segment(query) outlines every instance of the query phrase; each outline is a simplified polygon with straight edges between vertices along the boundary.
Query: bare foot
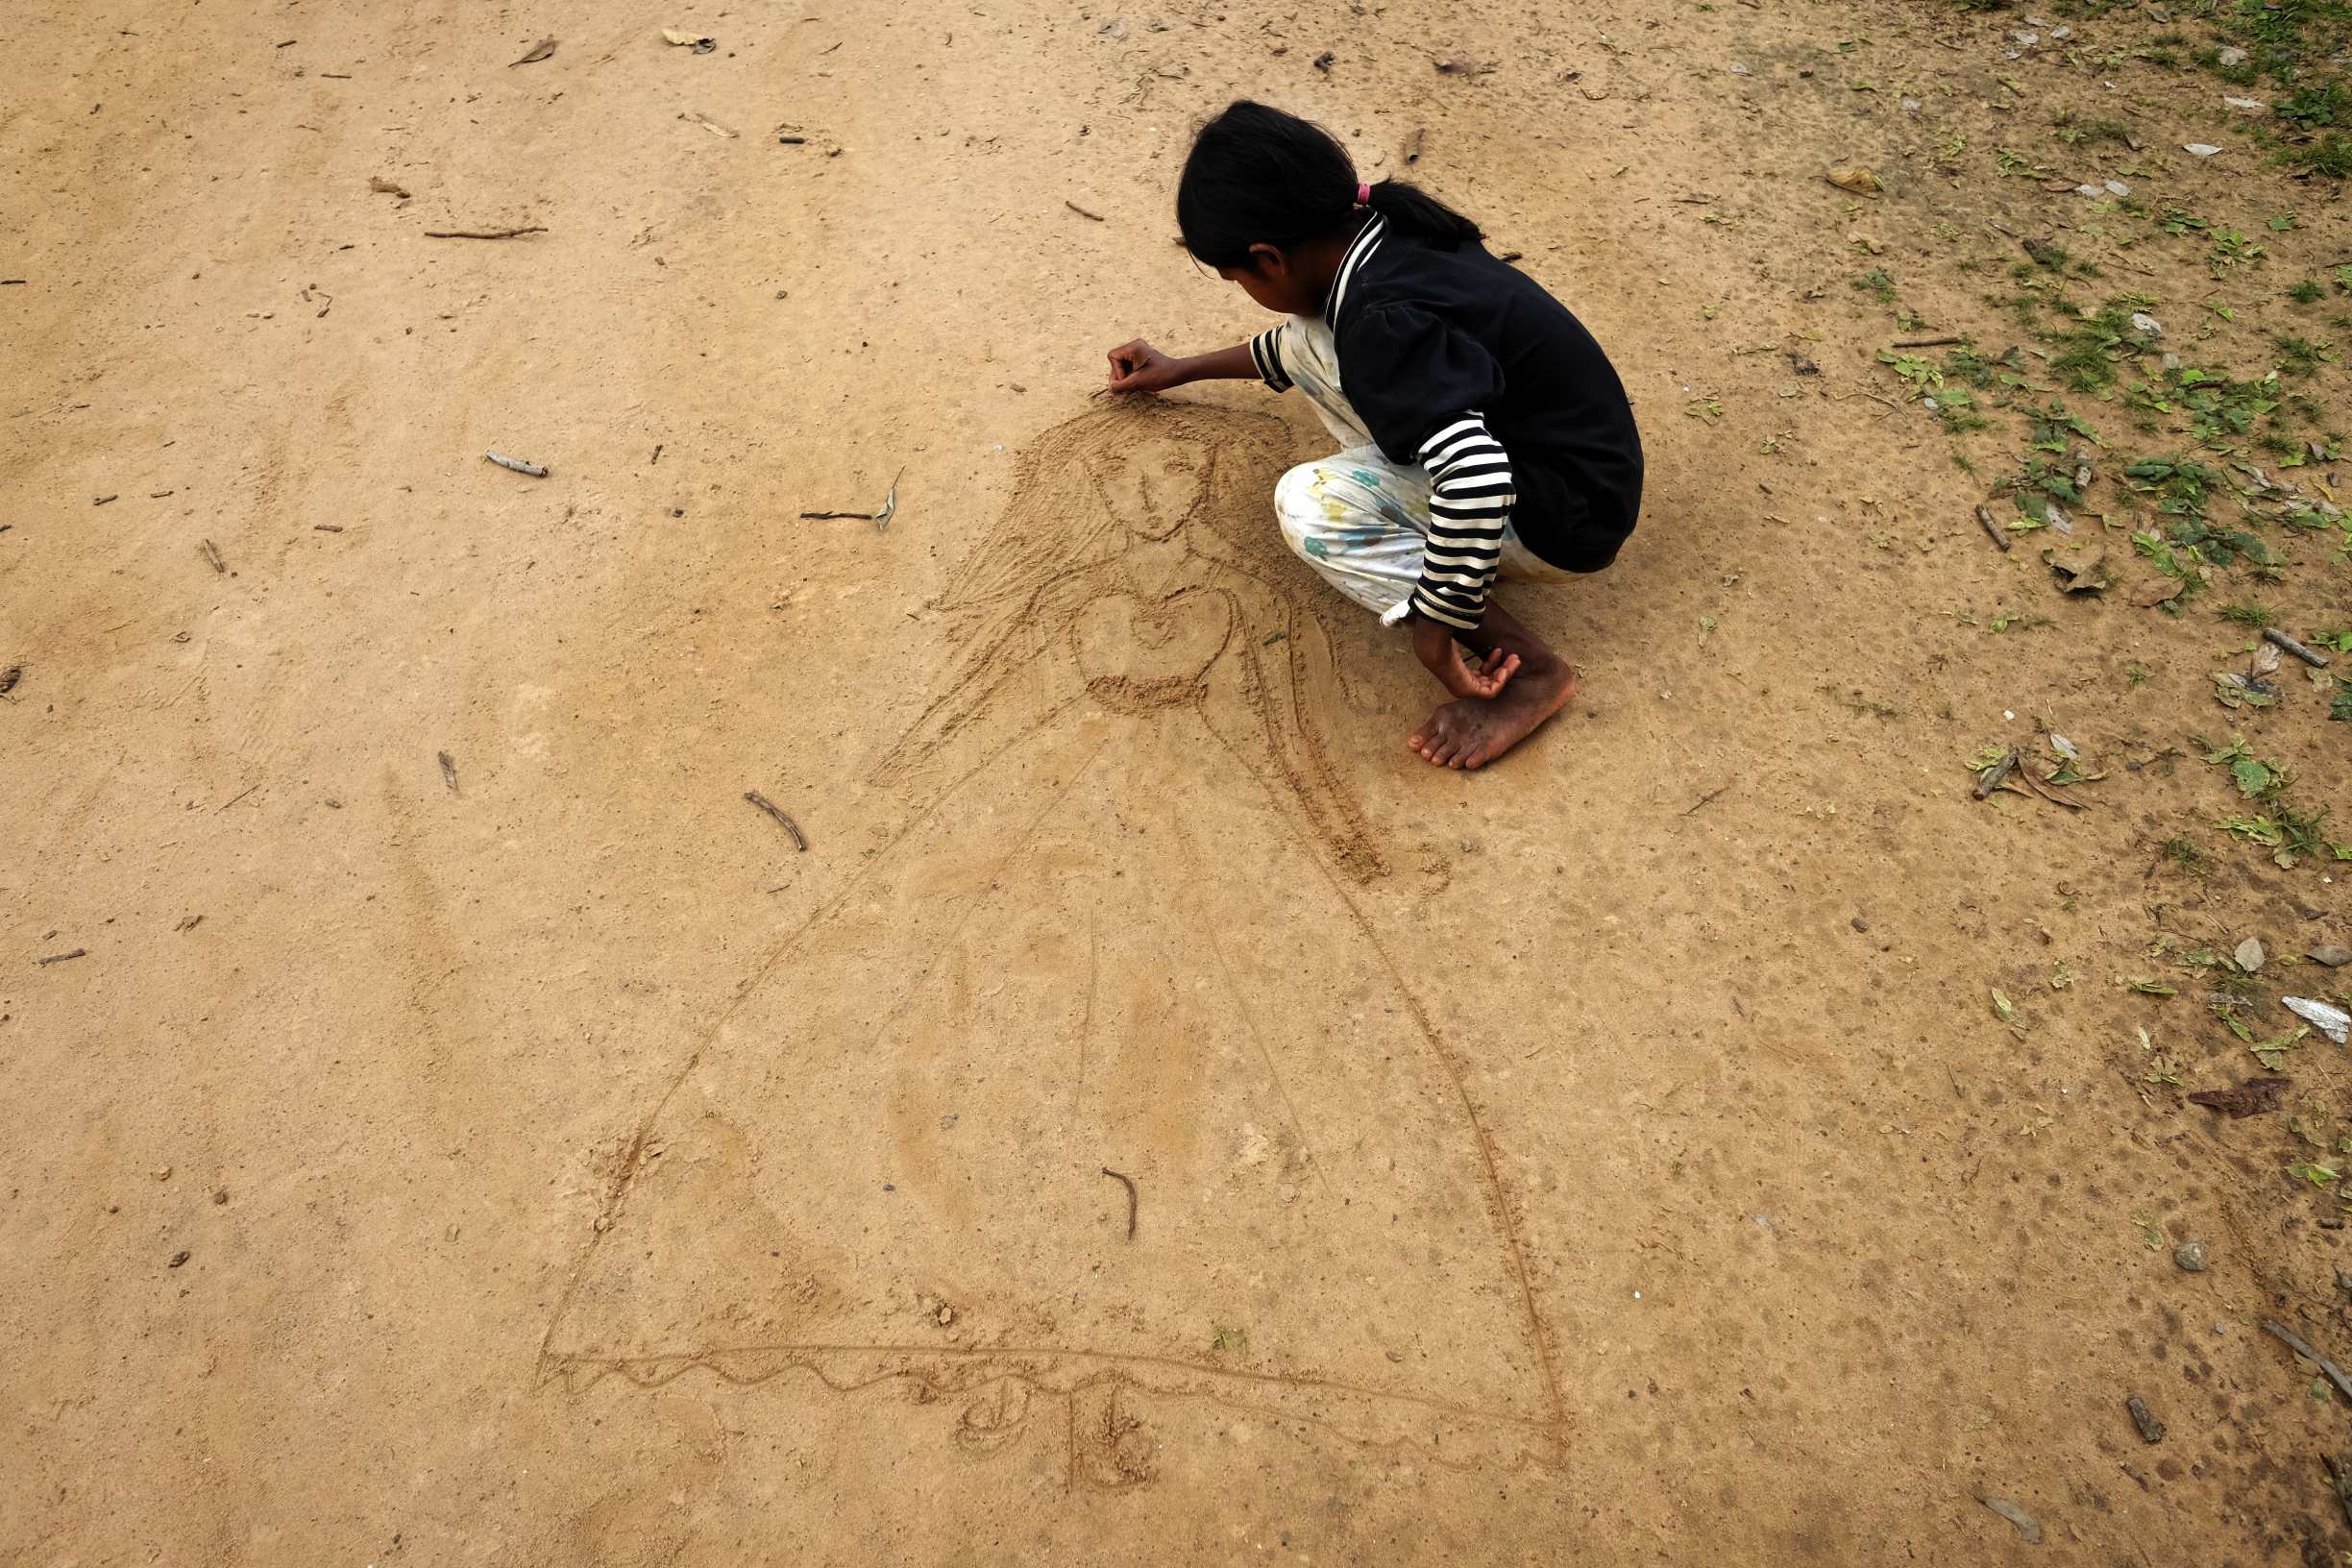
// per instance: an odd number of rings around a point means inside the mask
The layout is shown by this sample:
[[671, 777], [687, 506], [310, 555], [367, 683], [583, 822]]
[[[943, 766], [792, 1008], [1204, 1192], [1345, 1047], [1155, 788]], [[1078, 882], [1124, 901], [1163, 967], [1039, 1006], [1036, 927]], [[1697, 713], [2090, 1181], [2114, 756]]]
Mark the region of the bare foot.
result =
[[1406, 744], [1432, 765], [1458, 769], [1477, 769], [1500, 757], [1573, 698], [1579, 685], [1574, 666], [1549, 651], [1531, 657], [1523, 655], [1515, 677], [1500, 696], [1492, 698], [1462, 698], [1438, 706]]

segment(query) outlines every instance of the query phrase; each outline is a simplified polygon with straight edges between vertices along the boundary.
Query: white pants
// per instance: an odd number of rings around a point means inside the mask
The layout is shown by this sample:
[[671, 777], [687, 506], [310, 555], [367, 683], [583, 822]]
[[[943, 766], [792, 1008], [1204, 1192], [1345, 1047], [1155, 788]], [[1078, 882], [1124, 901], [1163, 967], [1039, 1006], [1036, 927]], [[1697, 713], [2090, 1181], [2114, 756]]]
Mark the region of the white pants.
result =
[[[1430, 523], [1428, 477], [1421, 465], [1393, 463], [1381, 453], [1340, 390], [1334, 334], [1324, 321], [1293, 316], [1283, 326], [1280, 348], [1283, 370], [1311, 401], [1341, 452], [1287, 470], [1275, 488], [1275, 509], [1287, 546], [1342, 594], [1394, 624], [1403, 619], [1420, 574]], [[1501, 548], [1499, 577], [1518, 581], [1563, 581], [1575, 575], [1542, 560], [1507, 526]]]

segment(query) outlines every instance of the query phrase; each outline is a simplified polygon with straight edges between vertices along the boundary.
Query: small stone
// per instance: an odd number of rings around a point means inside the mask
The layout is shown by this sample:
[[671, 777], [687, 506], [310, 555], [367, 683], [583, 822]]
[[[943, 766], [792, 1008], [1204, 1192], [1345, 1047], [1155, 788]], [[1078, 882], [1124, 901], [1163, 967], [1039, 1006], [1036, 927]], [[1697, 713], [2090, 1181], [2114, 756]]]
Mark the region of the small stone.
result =
[[2196, 143], [2183, 144], [2183, 149], [2193, 156], [2207, 158], [2218, 155], [2223, 150], [2219, 146], [2212, 144]]
[[1858, 933], [1866, 933], [1870, 931], [1871, 927], [1869, 922], [1857, 915], [1850, 920], [1850, 927]]
[[1286, 1205], [1295, 1201], [1299, 1194], [1299, 1188], [1294, 1184], [1286, 1182], [1278, 1186], [1278, 1199]]
[[2206, 1244], [2197, 1240], [2190, 1240], [2182, 1243], [2174, 1252], [2174, 1262], [2182, 1270], [2193, 1273], [2205, 1271], [2210, 1266]]
[[2339, 1267], [2334, 1270], [2335, 1284], [2340, 1292], [2352, 1296], [2352, 1274], [2348, 1274], [2343, 1268]]
[[2124, 197], [2130, 194], [2131, 188], [2128, 184], [2115, 179], [2109, 179], [2103, 182], [2104, 188], [2114, 196]]
[[1747, 76], [1751, 74], [1751, 68], [1742, 63], [1734, 63], [1729, 66], [1730, 73], [1736, 76]]
[[155, 1168], [152, 1172], [154, 1179], [160, 1181], [167, 1181], [173, 1173], [173, 1166], [165, 1165]]
[[2312, 961], [2332, 968], [2340, 968], [2352, 963], [2352, 950], [2334, 943], [2321, 943], [2309, 949], [2307, 955]]
[[602, 1234], [609, 1230], [612, 1222], [609, 1215], [599, 1215], [593, 1223], [593, 1228], [596, 1233]]
[[216, 1206], [225, 1205], [230, 1201], [230, 1194], [226, 1188], [215, 1190], [212, 1200]]
[[177, 1269], [183, 1266], [189, 1259], [191, 1254], [187, 1249], [182, 1249], [174, 1254], [168, 1263], [168, 1268]]
[[2265, 962], [2266, 952], [2259, 939], [2249, 937], [2239, 944], [2234, 953], [2235, 960], [2242, 970], [2250, 975], [2259, 970]]
[[951, 1112], [943, 1115], [939, 1118], [939, 1129], [943, 1132], [950, 1130], [955, 1126], [960, 1117], [960, 1114]]
[[938, 1308], [934, 1315], [938, 1324], [943, 1328], [953, 1325], [957, 1315], [952, 1306], [943, 1302]]
[[2223, 102], [2228, 107], [2246, 111], [2259, 111], [2268, 107], [2261, 101], [2229, 95], [2224, 95]]
[[2243, 63], [2248, 58], [2247, 50], [2237, 46], [2225, 46], [2218, 51], [2217, 63], [2224, 67], [2233, 67]]
[[2141, 1397], [2135, 1394], [2127, 1398], [2126, 1408], [2144, 1441], [2151, 1446], [2161, 1442], [2166, 1433], [2166, 1424], [2154, 1416]]
[[2158, 319], [2144, 312], [2134, 312], [2129, 319], [2134, 331], [2146, 337], [2153, 338], [2162, 337], [2165, 329]]

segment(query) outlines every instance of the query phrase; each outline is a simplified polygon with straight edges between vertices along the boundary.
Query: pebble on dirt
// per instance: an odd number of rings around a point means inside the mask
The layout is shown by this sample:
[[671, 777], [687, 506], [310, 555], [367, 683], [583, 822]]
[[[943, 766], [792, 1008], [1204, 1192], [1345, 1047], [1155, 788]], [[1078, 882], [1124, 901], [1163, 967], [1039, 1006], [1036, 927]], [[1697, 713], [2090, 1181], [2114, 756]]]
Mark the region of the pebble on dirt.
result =
[[2194, 1239], [2183, 1242], [2174, 1252], [2174, 1262], [2182, 1270], [2193, 1273], [2205, 1271], [2210, 1266], [2206, 1243]]
[[2241, 968], [2249, 975], [2261, 968], [2266, 959], [2266, 951], [2258, 938], [2248, 938], [2240, 943], [2235, 951], [2235, 959]]
[[167, 1266], [173, 1269], [178, 1269], [189, 1260], [190, 1252], [184, 1248], [173, 1254]]
[[2352, 950], [2334, 943], [2320, 943], [2309, 949], [2307, 955], [2313, 962], [2331, 968], [2339, 968], [2352, 963]]
[[2153, 1415], [2143, 1399], [2136, 1394], [2127, 1397], [2126, 1408], [2144, 1443], [2153, 1445], [2161, 1442], [2166, 1433], [2167, 1428], [2165, 1423]]

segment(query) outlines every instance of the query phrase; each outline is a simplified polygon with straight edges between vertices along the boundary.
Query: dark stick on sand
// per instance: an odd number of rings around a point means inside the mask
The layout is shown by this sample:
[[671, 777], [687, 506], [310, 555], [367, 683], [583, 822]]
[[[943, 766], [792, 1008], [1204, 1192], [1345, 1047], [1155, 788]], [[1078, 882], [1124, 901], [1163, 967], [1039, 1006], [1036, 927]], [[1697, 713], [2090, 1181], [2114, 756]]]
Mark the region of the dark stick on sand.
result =
[[744, 798], [778, 822], [791, 837], [798, 850], [805, 852], [809, 846], [805, 837], [793, 819], [773, 803], [755, 791], [747, 791]]
[[1120, 1182], [1126, 1189], [1128, 1204], [1127, 1238], [1131, 1240], [1135, 1237], [1137, 1226], [1138, 1193], [1136, 1184], [1131, 1177], [1108, 1167], [1102, 1167], [1102, 1174]]

